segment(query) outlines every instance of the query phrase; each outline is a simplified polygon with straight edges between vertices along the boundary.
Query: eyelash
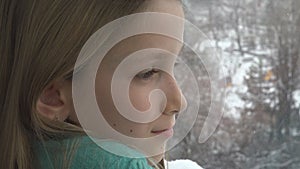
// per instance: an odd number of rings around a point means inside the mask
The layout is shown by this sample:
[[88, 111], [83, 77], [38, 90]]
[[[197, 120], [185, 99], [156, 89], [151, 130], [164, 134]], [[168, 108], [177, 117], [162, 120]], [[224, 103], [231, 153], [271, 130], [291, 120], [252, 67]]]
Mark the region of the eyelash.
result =
[[157, 69], [151, 69], [151, 70], [144, 72], [140, 73], [137, 75], [135, 76], [140, 79], [147, 80], [151, 78], [151, 77], [157, 73], [159, 73], [159, 70]]
[[[151, 68], [153, 69], [148, 69], [148, 71], [145, 71], [147, 70], [140, 72], [142, 73], [137, 74], [136, 77], [137, 78], [144, 80], [149, 80], [151, 77], [160, 72], [160, 71], [159, 69]], [[175, 62], [174, 67], [177, 67], [179, 64], [179, 62]]]

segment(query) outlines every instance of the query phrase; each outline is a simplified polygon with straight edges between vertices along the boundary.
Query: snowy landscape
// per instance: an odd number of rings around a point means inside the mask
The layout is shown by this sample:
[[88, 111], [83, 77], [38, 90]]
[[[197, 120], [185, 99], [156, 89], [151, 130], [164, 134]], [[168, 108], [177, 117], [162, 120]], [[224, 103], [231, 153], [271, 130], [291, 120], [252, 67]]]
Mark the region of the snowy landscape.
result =
[[[205, 64], [189, 49], [184, 50], [182, 55], [185, 62], [190, 67], [197, 79], [201, 100], [197, 118], [192, 128], [185, 138], [168, 153], [169, 160], [182, 159], [191, 159], [206, 169], [300, 169], [300, 63], [300, 0], [187, 0], [185, 4], [186, 17], [209, 38], [219, 58], [218, 63], [213, 60], [209, 66]], [[221, 86], [226, 92], [222, 118], [217, 128], [205, 143], [200, 143], [198, 139], [204, 122], [208, 116], [211, 104], [211, 83], [208, 69], [216, 70], [218, 66], [223, 66], [223, 72], [218, 72], [219, 78], [226, 81], [225, 85]], [[177, 79], [181, 85], [184, 94], [190, 103], [200, 99], [193, 95], [193, 91], [184, 85], [184, 81], [192, 81], [191, 77], [177, 71]], [[194, 49], [199, 47], [203, 38], [187, 34], [186, 38], [194, 42]], [[193, 118], [185, 118], [186, 125], [192, 122]], [[210, 55], [203, 55], [203, 57], [210, 57]]]

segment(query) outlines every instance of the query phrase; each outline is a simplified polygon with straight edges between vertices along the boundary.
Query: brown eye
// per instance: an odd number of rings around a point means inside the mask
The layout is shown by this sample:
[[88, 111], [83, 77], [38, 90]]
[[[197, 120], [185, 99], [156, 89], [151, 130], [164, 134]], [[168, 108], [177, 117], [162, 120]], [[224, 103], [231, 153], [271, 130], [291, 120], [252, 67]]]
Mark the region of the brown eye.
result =
[[150, 79], [152, 76], [159, 72], [159, 70], [155, 69], [151, 69], [145, 72], [139, 73], [137, 76], [139, 79], [146, 80]]

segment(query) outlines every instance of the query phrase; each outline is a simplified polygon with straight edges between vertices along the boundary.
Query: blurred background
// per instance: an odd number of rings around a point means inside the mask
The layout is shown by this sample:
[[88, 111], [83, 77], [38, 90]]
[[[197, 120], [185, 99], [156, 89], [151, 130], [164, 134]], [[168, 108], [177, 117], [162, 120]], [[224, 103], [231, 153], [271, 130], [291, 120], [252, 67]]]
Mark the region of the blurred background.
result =
[[[186, 63], [198, 70], [197, 78], [200, 89], [201, 101], [197, 119], [192, 129], [184, 139], [168, 153], [169, 159], [192, 159], [206, 169], [300, 169], [300, 163], [300, 70], [299, 66], [300, 36], [300, 0], [294, 0], [185, 0], [186, 17], [206, 34], [212, 42], [220, 57], [220, 63], [225, 67], [225, 71], [220, 75], [220, 79], [226, 80], [225, 88], [227, 95], [222, 119], [213, 135], [204, 143], [200, 143], [198, 139], [203, 124], [207, 116], [210, 105], [210, 83], [207, 71], [200, 59], [196, 60], [188, 50], [184, 52]], [[177, 79], [188, 80], [186, 76], [177, 72]], [[200, 43], [196, 36], [190, 36], [195, 42], [195, 46]], [[186, 124], [194, 119], [187, 119]], [[200, 98], [189, 98], [193, 100]]]

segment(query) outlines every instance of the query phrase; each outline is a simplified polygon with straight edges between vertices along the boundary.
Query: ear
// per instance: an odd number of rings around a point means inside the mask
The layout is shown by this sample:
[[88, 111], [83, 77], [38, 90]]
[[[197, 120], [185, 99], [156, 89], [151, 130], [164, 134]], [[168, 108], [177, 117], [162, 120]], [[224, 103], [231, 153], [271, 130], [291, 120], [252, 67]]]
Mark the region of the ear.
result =
[[70, 114], [75, 109], [73, 108], [72, 95], [71, 82], [65, 81], [59, 81], [57, 80], [48, 85], [43, 91], [39, 97], [36, 106], [37, 112], [41, 115], [51, 120], [55, 120], [62, 121], [66, 120]]

